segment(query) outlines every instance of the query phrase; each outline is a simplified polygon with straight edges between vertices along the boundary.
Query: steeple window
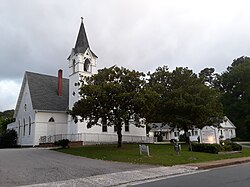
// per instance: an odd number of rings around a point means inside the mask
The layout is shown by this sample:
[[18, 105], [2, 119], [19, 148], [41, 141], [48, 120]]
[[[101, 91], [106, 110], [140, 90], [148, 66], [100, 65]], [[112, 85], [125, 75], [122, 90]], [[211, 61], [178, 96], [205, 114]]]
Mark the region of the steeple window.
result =
[[89, 59], [86, 59], [84, 63], [84, 71], [89, 72], [90, 72], [90, 63]]

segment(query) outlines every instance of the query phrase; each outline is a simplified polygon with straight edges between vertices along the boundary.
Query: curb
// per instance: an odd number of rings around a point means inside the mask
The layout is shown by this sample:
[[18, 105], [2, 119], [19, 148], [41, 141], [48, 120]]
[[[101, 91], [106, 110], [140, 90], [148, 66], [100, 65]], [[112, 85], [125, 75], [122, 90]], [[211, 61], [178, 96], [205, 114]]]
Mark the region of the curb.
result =
[[203, 163], [199, 163], [189, 164], [186, 166], [191, 166], [196, 167], [199, 169], [197, 170], [202, 170], [215, 168], [227, 166], [240, 164], [245, 163], [249, 163], [250, 161], [250, 157], [244, 157], [240, 158], [236, 158], [221, 160], [212, 161]]

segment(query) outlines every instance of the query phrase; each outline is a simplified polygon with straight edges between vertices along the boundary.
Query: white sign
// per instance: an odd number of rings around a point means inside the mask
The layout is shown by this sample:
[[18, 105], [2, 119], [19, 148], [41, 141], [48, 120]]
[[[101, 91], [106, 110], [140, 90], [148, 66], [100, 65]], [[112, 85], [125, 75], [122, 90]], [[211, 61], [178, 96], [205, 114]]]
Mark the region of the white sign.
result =
[[214, 127], [206, 126], [202, 128], [201, 133], [201, 143], [206, 143], [210, 144], [219, 143], [218, 134], [217, 132], [216, 134], [216, 129]]
[[139, 147], [140, 155], [147, 154], [145, 155], [149, 156], [149, 147], [144, 144], [140, 144]]

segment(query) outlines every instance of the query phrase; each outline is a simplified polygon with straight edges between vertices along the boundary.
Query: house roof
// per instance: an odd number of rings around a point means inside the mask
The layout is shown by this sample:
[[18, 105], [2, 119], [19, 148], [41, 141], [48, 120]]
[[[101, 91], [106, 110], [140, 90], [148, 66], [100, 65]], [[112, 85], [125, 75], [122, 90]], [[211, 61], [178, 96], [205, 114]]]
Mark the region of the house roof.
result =
[[236, 129], [236, 127], [232, 122], [227, 116], [224, 116], [224, 118], [222, 122], [220, 124], [220, 128], [230, 129], [234, 128], [232, 129]]
[[171, 131], [172, 129], [168, 124], [156, 123], [152, 123], [149, 125], [153, 128], [149, 131], [153, 132], [162, 131], [162, 132]]
[[33, 108], [35, 110], [41, 110], [60, 111], [64, 111], [68, 108], [69, 92], [69, 80], [64, 78], [62, 80], [62, 96], [58, 96], [57, 87], [58, 83], [58, 79], [57, 77], [41, 74], [30, 72], [26, 72], [26, 79], [28, 82]]

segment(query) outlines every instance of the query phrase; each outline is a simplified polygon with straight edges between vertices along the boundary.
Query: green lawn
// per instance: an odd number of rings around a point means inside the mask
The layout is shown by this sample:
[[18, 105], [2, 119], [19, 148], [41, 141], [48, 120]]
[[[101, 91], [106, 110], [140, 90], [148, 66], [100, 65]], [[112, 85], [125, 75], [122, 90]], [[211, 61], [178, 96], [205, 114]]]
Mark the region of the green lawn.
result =
[[155, 145], [151, 144], [149, 145], [150, 153], [150, 157], [144, 156], [139, 156], [139, 151], [138, 144], [123, 144], [123, 148], [119, 148], [115, 145], [97, 145], [80, 147], [76, 148], [62, 149], [55, 149], [57, 151], [74, 155], [96, 159], [116, 161], [124, 162], [137, 163], [143, 163], [148, 164], [169, 166], [173, 165], [191, 163], [201, 162], [215, 160], [225, 159], [230, 158], [243, 157], [250, 156], [250, 149], [246, 148], [243, 148], [242, 153], [234, 154], [229, 154], [225, 155], [205, 153], [193, 152], [188, 151], [187, 145], [182, 145], [182, 149], [179, 155], [176, 154], [173, 148], [173, 145], [163, 144], [165, 145]]

